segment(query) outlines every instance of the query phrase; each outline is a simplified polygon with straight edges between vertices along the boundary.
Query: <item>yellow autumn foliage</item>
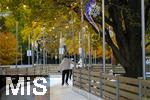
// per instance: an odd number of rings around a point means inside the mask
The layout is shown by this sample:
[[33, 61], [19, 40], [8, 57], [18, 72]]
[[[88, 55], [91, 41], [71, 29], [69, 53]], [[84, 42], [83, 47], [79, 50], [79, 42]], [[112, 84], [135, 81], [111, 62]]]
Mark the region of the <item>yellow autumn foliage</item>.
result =
[[16, 59], [16, 54], [19, 58], [19, 53], [16, 52], [16, 42], [17, 44], [16, 39], [13, 35], [14, 34], [8, 33], [10, 32], [6, 32], [4, 33], [0, 33], [0, 64], [2, 65], [6, 65], [15, 63]]

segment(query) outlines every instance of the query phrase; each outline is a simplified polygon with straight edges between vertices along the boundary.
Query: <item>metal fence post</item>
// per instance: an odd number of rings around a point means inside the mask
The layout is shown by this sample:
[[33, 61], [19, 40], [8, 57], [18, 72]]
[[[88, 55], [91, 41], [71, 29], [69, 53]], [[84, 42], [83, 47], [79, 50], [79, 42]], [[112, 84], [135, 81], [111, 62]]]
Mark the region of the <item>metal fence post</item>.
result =
[[5, 75], [8, 75], [8, 69], [6, 67], [5, 71]]
[[39, 75], [41, 75], [43, 69], [43, 65], [41, 66], [40, 64], [40, 69], [39, 67], [40, 71]]
[[17, 67], [17, 76], [19, 73], [19, 69]]
[[75, 67], [73, 67], [72, 71], [72, 75], [73, 85], [74, 87], [74, 71]]
[[142, 77], [138, 77], [138, 83], [139, 89], [138, 87], [139, 93], [139, 100], [142, 100], [142, 80], [143, 78]]
[[89, 76], [88, 75], [89, 83], [89, 93], [91, 93], [91, 81], [90, 74], [91, 76], [90, 72], [91, 72], [90, 68], [88, 68], [88, 72]]
[[119, 76], [115, 76], [117, 77], [116, 84], [116, 100], [119, 100]]
[[[47, 76], [48, 74], [48, 65], [46, 65], [46, 69], [45, 72]], [[58, 71], [57, 70], [57, 72], [58, 72]]]
[[80, 90], [81, 88], [81, 68], [79, 68], [80, 70]]
[[37, 67], [33, 66], [34, 71], [33, 69], [33, 75], [35, 75], [35, 68]]
[[100, 95], [101, 99], [103, 96], [103, 92], [102, 85], [103, 85], [102, 80], [102, 72], [100, 72]]
[[26, 68], [26, 75], [28, 75], [28, 68]]

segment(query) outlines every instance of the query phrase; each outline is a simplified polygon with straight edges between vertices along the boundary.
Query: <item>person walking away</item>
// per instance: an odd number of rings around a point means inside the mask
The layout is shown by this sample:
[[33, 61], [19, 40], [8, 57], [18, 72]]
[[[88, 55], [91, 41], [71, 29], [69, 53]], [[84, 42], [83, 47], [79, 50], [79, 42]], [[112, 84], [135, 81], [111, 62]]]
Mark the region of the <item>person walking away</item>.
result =
[[70, 81], [72, 76], [72, 70], [74, 66], [75, 68], [76, 64], [73, 60], [74, 59], [70, 60], [70, 64], [69, 75]]
[[60, 65], [62, 74], [62, 86], [63, 86], [65, 82], [68, 86], [69, 85], [68, 82], [69, 75], [70, 63], [70, 59], [68, 59], [68, 56], [64, 56], [64, 58], [61, 63]]

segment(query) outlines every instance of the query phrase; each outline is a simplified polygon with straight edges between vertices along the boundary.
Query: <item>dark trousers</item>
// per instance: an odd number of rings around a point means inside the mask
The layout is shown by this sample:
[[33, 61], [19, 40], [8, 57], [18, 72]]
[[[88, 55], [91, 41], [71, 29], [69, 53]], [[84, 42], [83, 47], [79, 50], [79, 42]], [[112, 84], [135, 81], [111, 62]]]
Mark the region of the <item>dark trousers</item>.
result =
[[[68, 83], [69, 73], [69, 69], [67, 70], [63, 70], [62, 73], [62, 85], [64, 85], [64, 81], [67, 85]], [[66, 75], [66, 79], [65, 77]]]
[[72, 69], [69, 69], [69, 77], [71, 80], [72, 73]]

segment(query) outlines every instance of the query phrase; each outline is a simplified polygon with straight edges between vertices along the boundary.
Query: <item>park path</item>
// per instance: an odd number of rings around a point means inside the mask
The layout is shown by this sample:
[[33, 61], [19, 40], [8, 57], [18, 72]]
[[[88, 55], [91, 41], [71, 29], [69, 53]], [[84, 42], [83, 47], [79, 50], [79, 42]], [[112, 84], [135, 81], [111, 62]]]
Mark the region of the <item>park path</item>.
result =
[[[87, 98], [77, 93], [72, 90], [72, 82], [73, 81], [69, 80], [69, 86], [66, 85], [62, 86], [61, 85], [61, 76], [59, 75], [55, 76], [49, 76], [52, 78], [49, 78], [50, 83], [49, 87], [50, 86], [46, 95], [44, 96], [36, 96], [32, 94], [30, 95], [32, 96], [23, 96], [19, 95], [15, 96], [11, 95], [7, 96], [6, 95], [2, 95], [2, 97], [0, 97], [0, 100], [49, 100], [47, 99], [54, 100], [88, 100]], [[25, 94], [27, 91], [25, 87], [25, 89]]]
[[88, 99], [81, 95], [77, 93], [72, 90], [72, 82], [73, 81], [69, 80], [69, 86], [66, 85], [62, 86], [61, 85], [61, 78], [59, 78], [55, 79], [57, 78], [54, 79], [52, 84], [50, 83], [51, 84], [50, 93], [50, 100], [88, 100]]

